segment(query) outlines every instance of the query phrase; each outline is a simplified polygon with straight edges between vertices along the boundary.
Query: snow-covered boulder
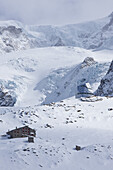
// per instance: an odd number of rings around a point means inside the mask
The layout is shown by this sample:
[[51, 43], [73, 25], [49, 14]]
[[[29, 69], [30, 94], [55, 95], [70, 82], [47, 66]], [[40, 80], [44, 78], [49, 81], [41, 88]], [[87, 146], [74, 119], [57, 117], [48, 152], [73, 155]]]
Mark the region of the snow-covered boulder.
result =
[[113, 61], [112, 61], [108, 71], [104, 78], [102, 79], [100, 84], [95, 94], [101, 96], [113, 96]]

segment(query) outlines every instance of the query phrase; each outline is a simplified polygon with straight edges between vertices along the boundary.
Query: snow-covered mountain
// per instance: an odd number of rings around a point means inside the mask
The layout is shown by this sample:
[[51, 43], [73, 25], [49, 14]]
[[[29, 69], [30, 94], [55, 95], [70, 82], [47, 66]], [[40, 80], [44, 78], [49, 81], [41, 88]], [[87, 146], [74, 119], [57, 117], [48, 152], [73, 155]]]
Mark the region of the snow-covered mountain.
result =
[[109, 66], [109, 62], [107, 63], [99, 63], [95, 61], [94, 60], [93, 58], [89, 57], [88, 57], [84, 59], [84, 61], [79, 64], [76, 65], [69, 68], [61, 68], [52, 72], [52, 73], [41, 81], [36, 85], [35, 90], [38, 90], [45, 94], [46, 98], [45, 97], [44, 103], [48, 103], [55, 102], [68, 98], [73, 96], [77, 97], [78, 91], [78, 87], [86, 83], [90, 83], [93, 93], [97, 89], [100, 82], [103, 77], [107, 71]]
[[88, 49], [109, 49], [113, 49], [113, 36], [112, 38], [113, 30], [113, 13], [112, 13], [107, 17], [94, 21], [84, 23], [80, 24], [76, 24], [61, 26], [29, 26], [27, 27], [28, 33], [30, 30], [30, 33], [35, 37], [37, 34], [37, 39], [41, 46], [74, 46], [83, 48]]
[[[105, 98], [106, 92], [110, 97], [113, 92], [113, 62], [111, 63], [113, 59], [113, 39], [112, 35], [113, 31], [113, 13], [105, 18], [96, 21], [73, 25], [61, 26], [26, 26], [18, 22], [12, 21], [5, 21], [0, 22], [0, 107], [0, 138], [0, 170], [13, 170], [11, 169], [20, 170], [68, 170], [72, 169], [81, 170], [109, 170], [113, 169], [113, 129], [112, 124], [113, 120], [113, 98]], [[18, 138], [10, 139], [5, 136], [7, 131], [21, 126], [29, 126], [36, 130], [35, 143], [29, 143], [27, 138]], [[77, 98], [85, 86], [86, 90], [85, 93], [95, 94], [95, 92], [102, 96], [95, 99], [94, 94], [89, 98]], [[76, 150], [76, 146], [80, 147], [79, 151]]]
[[4, 52], [8, 52], [26, 49], [40, 47], [61, 46], [72, 46], [79, 47], [87, 49], [94, 49], [98, 50], [103, 49], [113, 49], [113, 14], [112, 12], [109, 16], [95, 21], [87, 22], [86, 23], [61, 26], [44, 26], [30, 25], [32, 26], [22, 24], [22, 23], [15, 21], [1, 21], [0, 24], [0, 49], [1, 53]]

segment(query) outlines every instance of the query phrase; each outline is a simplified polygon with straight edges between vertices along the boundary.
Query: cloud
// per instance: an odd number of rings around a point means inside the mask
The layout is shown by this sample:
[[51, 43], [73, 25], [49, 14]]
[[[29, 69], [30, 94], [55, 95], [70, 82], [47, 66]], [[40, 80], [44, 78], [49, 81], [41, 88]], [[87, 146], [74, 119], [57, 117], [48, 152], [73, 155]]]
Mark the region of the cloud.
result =
[[21, 21], [27, 24], [53, 24], [57, 25], [58, 24], [62, 25], [64, 24], [81, 22], [83, 21], [95, 19], [100, 17], [108, 15], [112, 11], [113, 1], [111, 0], [62, 0], [0, 0], [0, 19], [13, 19]]

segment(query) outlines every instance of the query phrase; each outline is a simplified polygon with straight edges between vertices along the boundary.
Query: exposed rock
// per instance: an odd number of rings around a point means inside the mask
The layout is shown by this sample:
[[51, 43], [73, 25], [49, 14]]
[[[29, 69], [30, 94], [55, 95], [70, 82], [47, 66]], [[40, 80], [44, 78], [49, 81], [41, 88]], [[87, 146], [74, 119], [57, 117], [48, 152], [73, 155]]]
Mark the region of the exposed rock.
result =
[[113, 59], [111, 63], [111, 64], [107, 73], [107, 76], [111, 71], [113, 75]]
[[11, 25], [7, 27], [0, 27], [0, 31], [2, 35], [5, 31], [6, 31], [11, 33], [12, 35], [17, 37], [18, 39], [19, 34], [21, 34], [23, 32], [21, 28], [16, 28], [15, 26]]
[[53, 45], [56, 46], [65, 46], [64, 43], [63, 43], [61, 38], [57, 39], [59, 40]]
[[104, 78], [102, 79], [100, 84], [96, 92], [95, 93], [96, 95], [103, 96], [113, 96], [113, 61], [112, 61], [108, 71]]
[[88, 66], [90, 66], [97, 63], [92, 57], [89, 57], [85, 58], [81, 65], [82, 68]]
[[23, 49], [27, 49], [31, 47], [31, 41], [28, 37], [24, 32], [22, 28], [14, 26], [15, 25], [10, 25], [8, 26], [0, 26], [0, 50], [8, 53], [12, 51], [22, 50]]
[[96, 96], [91, 96], [93, 97], [82, 97], [81, 98], [80, 97], [81, 101], [86, 102], [95, 102], [104, 100], [100, 97]]
[[54, 127], [48, 124], [47, 125], [46, 123], [45, 128], [52, 128]]
[[113, 27], [113, 12], [107, 17], [110, 17], [110, 20], [108, 24], [107, 24], [103, 27], [103, 31], [107, 31], [112, 25]]
[[82, 84], [77, 87], [78, 93], [77, 92], [77, 97], [89, 97], [93, 95], [93, 93], [91, 87], [89, 83], [84, 83], [86, 84]]
[[108, 108], [108, 111], [112, 111], [113, 109], [113, 108]]
[[75, 151], [76, 149], [77, 151], [81, 150], [81, 146], [76, 145]]
[[0, 90], [0, 106], [6, 106], [4, 107], [10, 106], [14, 106], [14, 105], [16, 101], [16, 99], [9, 94], [7, 93], [9, 92], [3, 92], [1, 88]]

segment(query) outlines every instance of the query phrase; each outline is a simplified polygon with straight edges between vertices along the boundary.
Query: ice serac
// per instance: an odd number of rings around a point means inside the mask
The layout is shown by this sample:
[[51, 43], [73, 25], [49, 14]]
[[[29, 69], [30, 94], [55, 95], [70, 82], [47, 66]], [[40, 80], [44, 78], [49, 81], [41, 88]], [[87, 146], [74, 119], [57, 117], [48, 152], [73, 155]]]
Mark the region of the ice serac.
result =
[[100, 84], [96, 92], [96, 95], [103, 96], [113, 96], [113, 59], [111, 63], [111, 64], [107, 73], [103, 79], [102, 79]]

